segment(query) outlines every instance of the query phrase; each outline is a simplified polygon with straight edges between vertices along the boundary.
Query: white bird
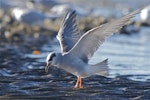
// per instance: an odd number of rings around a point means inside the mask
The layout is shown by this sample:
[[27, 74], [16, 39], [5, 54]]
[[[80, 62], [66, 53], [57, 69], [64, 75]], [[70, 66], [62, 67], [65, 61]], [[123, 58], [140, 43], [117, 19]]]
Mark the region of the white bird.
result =
[[150, 5], [146, 7], [141, 11], [141, 12], [140, 16], [143, 22], [145, 22], [150, 24]]
[[94, 28], [88, 31], [82, 35], [78, 30], [77, 25], [76, 17], [76, 13], [75, 11], [71, 11], [67, 13], [64, 19], [61, 27], [58, 33], [57, 38], [59, 41], [61, 49], [61, 53], [57, 53], [53, 52], [49, 53], [46, 59], [47, 65], [45, 69], [46, 73], [47, 72], [51, 65], [58, 67], [56, 68], [61, 68], [70, 73], [76, 76], [77, 76], [77, 81], [75, 85], [75, 88], [83, 88], [82, 83], [82, 78], [86, 78], [92, 75], [98, 74], [103, 76], [107, 76], [109, 67], [108, 66], [108, 59], [94, 65], [91, 65], [87, 63], [99, 47], [106, 39], [106, 38], [119, 30], [123, 26], [133, 17], [137, 14], [141, 12], [142, 9], [139, 9], [119, 19], [113, 21]]

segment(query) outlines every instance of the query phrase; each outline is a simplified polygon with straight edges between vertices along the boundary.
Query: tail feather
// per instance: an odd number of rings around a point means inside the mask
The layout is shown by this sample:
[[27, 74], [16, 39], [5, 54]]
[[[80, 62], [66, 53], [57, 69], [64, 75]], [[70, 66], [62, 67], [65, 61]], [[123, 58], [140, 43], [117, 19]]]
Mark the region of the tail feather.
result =
[[101, 62], [91, 66], [91, 73], [94, 74], [100, 75], [103, 76], [107, 76], [109, 71], [108, 63], [108, 59], [105, 59], [105, 60]]

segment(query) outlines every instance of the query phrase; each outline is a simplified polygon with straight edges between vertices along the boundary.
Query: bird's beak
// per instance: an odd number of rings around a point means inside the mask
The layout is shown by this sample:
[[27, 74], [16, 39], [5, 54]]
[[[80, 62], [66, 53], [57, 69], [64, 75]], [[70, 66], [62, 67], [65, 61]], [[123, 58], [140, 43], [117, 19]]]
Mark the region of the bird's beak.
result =
[[51, 63], [47, 63], [46, 68], [45, 66], [45, 70], [47, 73], [51, 65]]

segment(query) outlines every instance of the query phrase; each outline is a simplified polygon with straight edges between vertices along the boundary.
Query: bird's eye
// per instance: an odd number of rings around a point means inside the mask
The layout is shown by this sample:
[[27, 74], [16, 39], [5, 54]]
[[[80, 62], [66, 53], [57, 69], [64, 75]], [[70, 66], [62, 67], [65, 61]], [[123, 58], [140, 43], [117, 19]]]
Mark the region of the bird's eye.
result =
[[53, 57], [57, 56], [55, 55], [57, 54], [53, 53], [48, 61], [52, 61]]
[[52, 59], [52, 57], [49, 57], [51, 58], [47, 61], [51, 61]]

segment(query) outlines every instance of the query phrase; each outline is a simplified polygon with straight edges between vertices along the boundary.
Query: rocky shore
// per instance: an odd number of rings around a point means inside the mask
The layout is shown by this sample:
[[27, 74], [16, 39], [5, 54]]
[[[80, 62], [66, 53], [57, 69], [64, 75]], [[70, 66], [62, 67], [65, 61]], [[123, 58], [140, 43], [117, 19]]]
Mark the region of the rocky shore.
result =
[[[27, 42], [32, 40], [32, 44], [33, 43], [35, 39], [36, 43], [38, 42], [48, 42], [45, 40], [50, 40], [54, 35], [55, 37], [57, 33], [61, 24], [62, 19], [64, 15], [63, 15], [60, 17], [46, 18], [44, 20], [40, 21], [40, 24], [36, 24], [32, 25], [30, 23], [26, 23], [21, 20], [18, 20], [15, 17], [12, 13], [15, 8], [10, 8], [8, 9], [0, 9], [0, 27], [1, 25], [0, 32], [0, 40], [1, 44], [4, 43], [14, 43]], [[85, 32], [95, 27], [110, 21], [114, 20], [114, 18], [106, 18], [102, 16], [94, 16], [91, 14], [87, 15], [82, 17], [78, 15], [78, 22], [79, 20], [78, 26], [81, 31], [81, 32]], [[141, 26], [145, 25], [148, 26], [150, 25], [149, 23], [137, 21], [132, 20], [129, 25], [123, 27], [120, 32], [122, 34], [131, 34], [139, 31]], [[32, 21], [35, 16], [32, 15], [33, 12], [30, 12], [32, 13], [28, 16], [25, 16], [26, 20], [28, 18], [29, 21]], [[23, 17], [19, 18], [21, 19]], [[28, 7], [27, 9], [29, 10]], [[35, 43], [34, 45], [36, 45]]]

